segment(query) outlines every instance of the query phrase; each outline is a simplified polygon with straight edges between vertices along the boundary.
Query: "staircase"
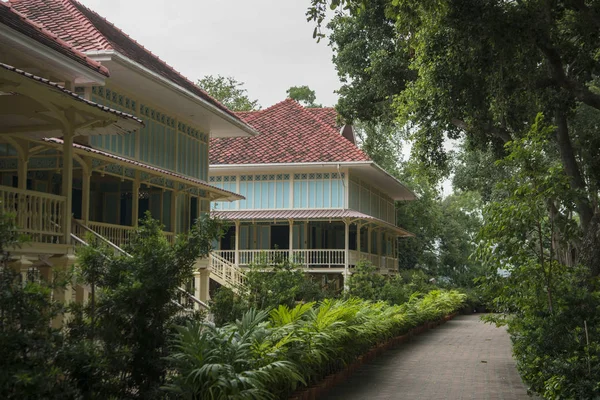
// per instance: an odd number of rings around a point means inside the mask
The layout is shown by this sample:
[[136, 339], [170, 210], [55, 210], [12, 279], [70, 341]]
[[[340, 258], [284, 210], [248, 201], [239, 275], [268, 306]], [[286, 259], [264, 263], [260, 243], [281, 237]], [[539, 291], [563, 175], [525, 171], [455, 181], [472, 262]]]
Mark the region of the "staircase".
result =
[[[87, 233], [91, 233], [92, 235], [100, 240], [113, 250], [115, 256], [120, 255], [128, 257], [133, 257], [120, 247], [79, 221], [73, 219], [73, 224], [71, 236], [74, 245], [79, 246], [88, 246], [89, 244], [82, 239]], [[178, 288], [180, 295], [179, 301], [172, 300], [172, 302], [179, 306], [184, 311], [193, 311], [193, 306], [195, 304], [201, 309], [209, 310], [209, 306], [189, 292], [182, 288]], [[214, 279], [212, 271], [211, 272], [210, 277]], [[192, 307], [186, 306], [186, 304], [191, 304]]]
[[223, 286], [231, 288], [234, 292], [239, 293], [240, 290], [244, 288], [245, 284], [245, 275], [241, 268], [232, 263], [214, 252], [212, 252], [209, 257], [210, 261], [210, 278]]

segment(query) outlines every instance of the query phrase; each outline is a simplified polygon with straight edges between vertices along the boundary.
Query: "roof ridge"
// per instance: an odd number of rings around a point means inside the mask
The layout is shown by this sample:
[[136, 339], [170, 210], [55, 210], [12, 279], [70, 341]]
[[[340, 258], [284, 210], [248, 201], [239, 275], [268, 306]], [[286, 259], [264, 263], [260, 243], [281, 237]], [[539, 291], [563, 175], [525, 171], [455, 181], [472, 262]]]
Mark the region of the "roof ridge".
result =
[[[72, 3], [75, 8], [80, 7], [84, 8], [89, 12], [94, 14], [101, 19], [106, 23], [111, 26], [124, 36], [126, 37], [140, 47], [151, 56], [158, 60], [161, 64], [175, 73], [190, 84], [195, 85], [207, 96], [222, 105], [222, 103], [212, 96], [207, 92], [180, 72], [163, 60], [157, 55], [143, 45], [110, 21], [95, 11], [76, 0], [61, 0]], [[98, 33], [101, 36], [109, 43], [108, 39], [94, 27], [94, 28]], [[89, 20], [86, 16], [86, 20], [89, 22]], [[93, 23], [90, 23], [93, 27]]]
[[36, 29], [41, 33], [51, 39], [62, 47], [67, 49], [79, 58], [85, 61], [90, 67], [94, 67], [99, 72], [108, 77], [110, 74], [108, 69], [100, 63], [92, 59], [76, 48], [67, 42], [63, 40], [57, 35], [51, 31], [45, 28], [43, 24], [38, 23], [30, 19], [25, 15], [20, 12], [11, 5], [11, 2], [6, 2], [0, 1], [0, 5], [7, 8], [24, 22], [30, 25]]

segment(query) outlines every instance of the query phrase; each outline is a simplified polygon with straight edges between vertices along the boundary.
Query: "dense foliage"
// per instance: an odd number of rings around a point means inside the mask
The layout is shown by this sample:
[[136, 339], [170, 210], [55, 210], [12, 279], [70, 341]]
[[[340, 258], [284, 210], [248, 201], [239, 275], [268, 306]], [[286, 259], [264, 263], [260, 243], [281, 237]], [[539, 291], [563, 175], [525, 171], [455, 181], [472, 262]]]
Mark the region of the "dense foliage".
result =
[[[180, 317], [181, 306], [176, 304], [179, 289], [190, 279], [197, 258], [208, 254], [211, 243], [218, 231], [218, 222], [202, 216], [188, 234], [179, 236], [173, 246], [167, 241], [158, 222], [149, 218], [144, 219], [126, 249], [129, 255], [118, 255], [90, 239], [90, 246], [81, 248], [75, 275], [81, 284], [92, 288], [92, 295], [86, 305], [72, 304], [66, 308], [52, 299], [52, 293], [62, 290], [75, 279], [67, 271], [40, 279], [34, 277], [23, 282], [20, 274], [7, 267], [5, 254], [0, 270], [0, 397], [20, 399], [57, 398], [139, 398], [148, 399], [165, 397], [161, 388], [167, 373], [168, 336], [173, 332], [173, 325], [197, 316]], [[5, 216], [0, 221], [0, 235], [4, 249], [15, 241], [16, 231]], [[67, 311], [68, 326], [61, 330], [51, 328], [51, 320]]]
[[197, 85], [232, 111], [255, 111], [261, 108], [257, 100], [251, 100], [247, 93], [247, 89], [243, 88], [244, 83], [237, 81], [234, 77], [229, 77], [208, 75], [197, 81]]
[[282, 305], [268, 312], [251, 310], [245, 313], [240, 320], [218, 328], [206, 323], [192, 322], [178, 329], [172, 344], [174, 348], [169, 360], [175, 373], [166, 387], [171, 392], [188, 399], [226, 399], [230, 398], [251, 399], [286, 398], [293, 390], [302, 385], [308, 385], [341, 368], [372, 347], [425, 322], [437, 320], [459, 309], [465, 296], [456, 292], [435, 290], [423, 296], [416, 295], [402, 305], [391, 306], [384, 302], [373, 302], [352, 298], [345, 300], [324, 300], [318, 303], [301, 303], [292, 308]]
[[244, 288], [240, 288], [235, 291], [226, 287], [220, 287], [211, 301], [211, 312], [214, 317], [214, 321], [217, 326], [239, 319], [244, 312], [250, 308], [261, 310], [268, 310], [283, 305], [292, 307], [298, 302], [310, 302], [335, 297], [337, 294], [319, 284], [309, 275], [288, 260], [283, 259], [272, 265], [259, 259], [257, 263], [251, 265], [246, 271]]
[[[464, 248], [455, 246], [438, 266], [464, 264], [462, 255], [479, 245], [478, 258], [471, 259], [478, 274], [486, 273], [480, 281], [498, 310], [505, 311], [520, 371], [532, 390], [548, 398], [594, 398], [599, 396], [598, 381], [594, 374], [599, 356], [595, 317], [598, 313], [598, 278], [600, 274], [600, 230], [599, 185], [600, 135], [597, 129], [600, 118], [600, 92], [598, 85], [600, 6], [599, 1], [480, 1], [312, 0], [307, 16], [319, 25], [324, 23], [328, 5], [339, 11], [329, 26], [334, 60], [343, 84], [338, 109], [347, 120], [360, 120], [378, 124], [396, 122], [412, 141], [412, 154], [418, 173], [434, 183], [454, 172], [455, 189], [461, 197], [466, 191], [477, 192], [483, 206], [481, 234], [475, 241], [472, 232], [460, 240], [472, 244]], [[462, 139], [455, 162], [446, 145], [446, 138]], [[412, 240], [427, 250], [426, 232]], [[418, 256], [407, 252], [408, 261], [418, 265]], [[452, 242], [434, 244], [438, 250]], [[548, 338], [556, 338], [555, 346]]]
[[55, 274], [53, 282], [39, 282], [31, 277], [22, 275], [21, 271], [13, 269], [10, 263], [9, 248], [17, 246], [24, 240], [19, 237], [14, 221], [14, 216], [9, 214], [0, 214], [0, 302], [0, 399], [30, 399], [66, 397], [72, 395], [73, 391], [63, 379], [64, 371], [61, 367], [60, 362], [63, 339], [60, 330], [51, 327], [51, 321], [64, 311], [62, 305], [52, 300], [52, 291], [61, 288], [69, 274], [67, 270], [60, 274]]

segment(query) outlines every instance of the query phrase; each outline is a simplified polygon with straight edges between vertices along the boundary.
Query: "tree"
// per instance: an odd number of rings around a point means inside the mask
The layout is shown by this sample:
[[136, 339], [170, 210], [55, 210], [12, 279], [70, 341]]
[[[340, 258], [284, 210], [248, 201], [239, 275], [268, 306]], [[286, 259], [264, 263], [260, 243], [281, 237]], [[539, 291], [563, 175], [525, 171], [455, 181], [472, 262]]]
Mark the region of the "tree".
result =
[[302, 86], [293, 86], [289, 88], [286, 92], [289, 98], [297, 101], [306, 107], [313, 108], [319, 108], [323, 105], [315, 103], [316, 97], [315, 91], [310, 89], [308, 86], [304, 85]]
[[200, 257], [208, 256], [212, 242], [219, 231], [219, 222], [204, 216], [199, 218], [188, 234], [179, 235], [173, 245], [169, 243], [163, 233], [159, 222], [152, 219], [148, 213], [124, 250], [131, 256], [124, 255], [116, 256], [98, 243], [83, 248], [78, 254], [83, 284], [96, 286], [97, 295], [86, 307], [74, 309], [74, 318], [69, 325], [69, 377], [78, 387], [84, 397], [142, 398], [147, 399], [162, 397], [161, 386], [165, 381], [167, 370], [165, 358], [168, 352], [167, 342], [177, 315], [181, 309], [176, 302], [180, 288], [191, 279], [195, 262]]
[[255, 111], [261, 108], [257, 100], [251, 100], [247, 93], [247, 89], [243, 88], [244, 82], [240, 82], [232, 77], [226, 77], [219, 75], [215, 76], [211, 75], [206, 75], [196, 83], [197, 85], [232, 111]]
[[14, 221], [14, 215], [0, 213], [0, 355], [0, 397], [6, 399], [75, 398], [76, 391], [72, 385], [64, 379], [65, 370], [61, 361], [64, 337], [59, 329], [52, 328], [51, 323], [53, 319], [64, 312], [63, 306], [52, 299], [52, 290], [63, 288], [66, 283], [66, 274], [56, 274], [51, 282], [45, 281], [35, 276], [28, 276], [25, 280], [20, 271], [13, 269], [10, 263], [9, 248], [17, 246], [24, 240], [19, 237]]
[[[409, 127], [414, 142], [412, 151], [430, 171], [450, 169], [449, 158], [443, 146], [445, 137], [455, 138], [464, 137], [468, 149], [493, 150], [498, 158], [504, 154], [504, 144], [523, 137], [532, 126], [539, 111], [547, 116], [555, 128], [552, 142], [571, 186], [578, 193], [570, 210], [578, 213], [581, 239], [590, 245], [580, 249], [580, 258], [589, 268], [591, 277], [600, 274], [600, 260], [592, 250], [600, 247], [600, 217], [596, 208], [598, 172], [595, 168], [598, 157], [598, 134], [575, 121], [583, 108], [600, 111], [600, 98], [595, 79], [598, 73], [597, 55], [600, 49], [600, 38], [595, 33], [600, 25], [600, 3], [577, 1], [542, 2], [531, 0], [513, 2], [472, 0], [423, 2], [380, 0], [314, 0], [307, 16], [318, 23], [324, 21], [325, 6], [346, 7], [346, 12], [333, 18], [330, 38], [336, 54], [336, 66], [346, 83], [342, 89], [339, 110], [347, 120], [360, 114], [362, 121], [385, 116], [389, 110], [390, 117]], [[371, 99], [378, 107], [367, 106]]]

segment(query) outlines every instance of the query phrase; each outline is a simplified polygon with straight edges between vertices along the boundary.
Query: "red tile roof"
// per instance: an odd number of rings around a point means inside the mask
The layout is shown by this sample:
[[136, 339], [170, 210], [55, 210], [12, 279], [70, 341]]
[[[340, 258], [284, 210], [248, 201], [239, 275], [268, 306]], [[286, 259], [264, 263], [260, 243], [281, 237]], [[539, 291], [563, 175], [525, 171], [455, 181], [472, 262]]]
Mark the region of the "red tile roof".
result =
[[212, 138], [210, 142], [210, 164], [261, 164], [284, 163], [339, 162], [370, 161], [369, 156], [342, 136], [336, 128], [315, 115], [314, 109], [309, 109], [302, 106], [294, 100], [288, 99], [265, 109], [252, 112], [243, 112], [237, 113], [241, 118], [256, 129], [260, 134], [253, 137], [219, 138]]
[[306, 209], [274, 210], [212, 210], [210, 215], [226, 220], [265, 220], [269, 221], [282, 220], [286, 221], [291, 219], [300, 220], [339, 220], [347, 218], [371, 221], [395, 231], [401, 236], [414, 236], [414, 234], [378, 218], [350, 209]]
[[334, 107], [324, 107], [322, 108], [306, 108], [306, 110], [310, 112], [313, 116], [319, 119], [330, 126], [339, 131], [339, 130], [343, 126], [338, 123], [338, 115]]
[[90, 51], [113, 50], [138, 63], [151, 71], [189, 91], [228, 114], [239, 120], [238, 116], [169, 65], [104, 18], [98, 14], [74, 0], [9, 0], [11, 5], [29, 18], [41, 24], [47, 29], [55, 33], [62, 39], [70, 43], [79, 50], [85, 52]]
[[0, 23], [21, 33], [81, 64], [106, 76], [110, 76], [108, 69], [97, 62], [91, 59], [55, 34], [29, 19], [24, 15], [20, 13], [13, 7], [5, 3], [0, 2]]

